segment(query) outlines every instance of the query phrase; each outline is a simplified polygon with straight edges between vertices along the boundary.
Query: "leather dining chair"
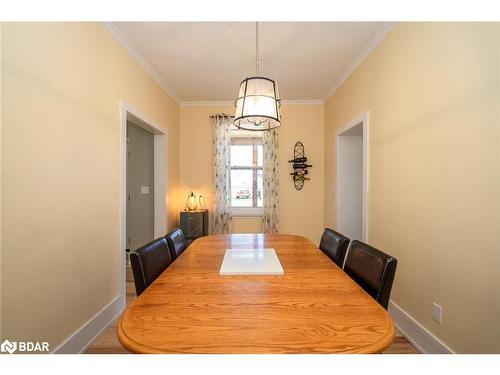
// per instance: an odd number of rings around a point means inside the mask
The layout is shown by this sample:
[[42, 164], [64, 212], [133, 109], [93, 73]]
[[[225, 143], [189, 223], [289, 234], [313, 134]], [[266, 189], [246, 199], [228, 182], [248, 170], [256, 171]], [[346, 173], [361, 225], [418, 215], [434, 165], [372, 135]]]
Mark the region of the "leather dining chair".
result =
[[169, 248], [172, 259], [173, 260], [177, 259], [184, 250], [189, 246], [190, 242], [186, 241], [184, 234], [181, 229], [175, 229], [167, 234], [165, 237]]
[[161, 237], [143, 246], [135, 251], [130, 253], [130, 260], [133, 273], [137, 297], [173, 262], [166, 240], [164, 237]]
[[354, 240], [349, 247], [344, 267], [344, 271], [359, 285], [382, 306], [387, 310], [388, 304], [397, 266], [397, 259], [377, 249], [358, 240]]
[[323, 235], [322, 235], [319, 247], [338, 267], [342, 268], [344, 261], [346, 253], [350, 240], [345, 236], [329, 228], [325, 228]]

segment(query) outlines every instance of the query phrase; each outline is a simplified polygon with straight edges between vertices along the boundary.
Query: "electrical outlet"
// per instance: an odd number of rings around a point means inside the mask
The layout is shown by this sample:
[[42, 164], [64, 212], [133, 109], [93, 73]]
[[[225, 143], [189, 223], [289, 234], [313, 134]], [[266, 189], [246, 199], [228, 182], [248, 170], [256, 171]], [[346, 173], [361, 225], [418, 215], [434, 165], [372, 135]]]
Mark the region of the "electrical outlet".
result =
[[436, 303], [434, 301], [433, 306], [433, 320], [439, 323], [440, 324], [442, 324], [442, 307]]

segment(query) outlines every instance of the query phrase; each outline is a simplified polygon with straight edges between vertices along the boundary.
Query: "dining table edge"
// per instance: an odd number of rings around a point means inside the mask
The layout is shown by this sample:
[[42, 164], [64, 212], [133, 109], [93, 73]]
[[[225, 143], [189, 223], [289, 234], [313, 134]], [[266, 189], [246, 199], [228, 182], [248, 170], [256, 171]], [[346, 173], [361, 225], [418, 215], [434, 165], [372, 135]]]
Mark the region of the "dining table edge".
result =
[[[126, 349], [133, 353], [140, 354], [179, 354], [179, 352], [172, 351], [170, 352], [156, 349], [156, 348], [144, 345], [129, 337], [123, 328], [122, 321], [126, 314], [129, 306], [122, 312], [117, 325], [117, 335], [120, 342]], [[374, 354], [381, 353], [391, 345], [394, 340], [395, 334], [395, 328], [393, 320], [389, 313], [387, 311], [387, 317], [390, 324], [390, 330], [380, 340], [375, 343], [363, 348], [358, 351], [351, 352], [351, 354]], [[317, 247], [311, 240], [303, 236], [289, 233], [283, 233], [283, 235], [299, 238]], [[192, 244], [208, 237], [220, 237], [229, 236], [233, 234], [214, 234], [197, 239]], [[330, 353], [322, 353], [325, 354], [350, 354], [343, 352], [332, 352]], [[233, 354], [229, 352], [226, 354]], [[252, 354], [251, 352], [246, 354]]]

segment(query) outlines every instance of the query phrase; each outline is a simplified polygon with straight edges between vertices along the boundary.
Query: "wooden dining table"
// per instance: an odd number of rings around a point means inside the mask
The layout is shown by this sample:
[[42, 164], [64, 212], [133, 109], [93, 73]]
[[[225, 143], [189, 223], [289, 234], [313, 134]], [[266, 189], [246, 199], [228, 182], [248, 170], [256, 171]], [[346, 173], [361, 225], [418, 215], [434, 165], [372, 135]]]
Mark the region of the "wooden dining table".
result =
[[[193, 242], [123, 313], [117, 326], [118, 338], [125, 348], [134, 353], [372, 353], [380, 353], [391, 344], [394, 337], [394, 326], [389, 314], [345, 273], [338, 267], [313, 243], [301, 236], [285, 234], [232, 234], [202, 237]], [[284, 275], [220, 276], [219, 272], [225, 249], [274, 248], [284, 271]]]

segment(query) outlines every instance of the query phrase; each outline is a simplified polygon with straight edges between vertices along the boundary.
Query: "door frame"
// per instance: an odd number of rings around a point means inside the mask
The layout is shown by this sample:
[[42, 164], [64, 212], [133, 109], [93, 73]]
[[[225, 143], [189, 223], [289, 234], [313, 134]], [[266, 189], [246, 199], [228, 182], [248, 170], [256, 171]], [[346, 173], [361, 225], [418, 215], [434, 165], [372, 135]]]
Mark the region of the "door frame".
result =
[[120, 121], [119, 138], [119, 251], [121, 270], [121, 295], [125, 304], [126, 286], [126, 256], [125, 252], [127, 243], [126, 238], [126, 207], [127, 197], [126, 193], [127, 133], [127, 121], [131, 121], [136, 125], [153, 134], [154, 138], [154, 238], [164, 236], [168, 227], [168, 200], [167, 196], [168, 192], [168, 164], [166, 158], [168, 147], [168, 131], [161, 127], [130, 105], [124, 99], [120, 99], [119, 104]]
[[368, 242], [368, 203], [369, 181], [369, 111], [367, 110], [357, 116], [351, 121], [337, 131], [335, 135], [336, 157], [336, 169], [334, 185], [336, 194], [335, 205], [335, 220], [338, 225], [339, 211], [338, 213], [340, 199], [339, 194], [339, 137], [352, 128], [362, 123], [363, 137], [363, 168], [362, 175], [363, 173], [362, 184], [362, 241]]

